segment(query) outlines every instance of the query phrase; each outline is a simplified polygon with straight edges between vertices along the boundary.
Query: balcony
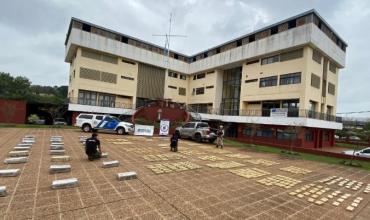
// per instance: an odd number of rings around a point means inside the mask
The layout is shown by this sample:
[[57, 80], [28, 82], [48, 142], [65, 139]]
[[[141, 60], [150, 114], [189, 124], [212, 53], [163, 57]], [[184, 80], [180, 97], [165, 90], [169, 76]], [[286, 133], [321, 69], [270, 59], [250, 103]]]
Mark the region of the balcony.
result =
[[[238, 113], [240, 114], [233, 114], [235, 113], [235, 109], [231, 110], [232, 109], [218, 109], [214, 108], [202, 109], [202, 111], [194, 111], [194, 109], [188, 108], [188, 111], [195, 113], [211, 114], [216, 115], [230, 115], [245, 116], [266, 117], [271, 117], [271, 110], [269, 109], [257, 109], [239, 110]], [[294, 109], [288, 109], [287, 116], [289, 118], [307, 118], [328, 121], [333, 122], [337, 122], [341, 123], [343, 118], [332, 115], [319, 112], [317, 112], [305, 109], [296, 109], [292, 108]], [[228, 113], [234, 113], [232, 114], [226, 114]]]
[[91, 100], [75, 98], [69, 98], [68, 110], [70, 111], [87, 112], [105, 114], [115, 114], [122, 115], [120, 114], [128, 115], [132, 115], [135, 111], [134, 107], [132, 104], [125, 102], [120, 102], [109, 100], [110, 101], [104, 100]]

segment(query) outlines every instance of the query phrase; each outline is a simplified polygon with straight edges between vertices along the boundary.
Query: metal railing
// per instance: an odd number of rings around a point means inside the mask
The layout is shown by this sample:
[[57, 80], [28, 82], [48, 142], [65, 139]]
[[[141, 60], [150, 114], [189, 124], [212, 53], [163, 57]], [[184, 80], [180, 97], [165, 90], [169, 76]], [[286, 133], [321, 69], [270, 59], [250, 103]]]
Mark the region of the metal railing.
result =
[[[228, 109], [216, 108], [202, 109], [199, 111], [194, 111], [194, 109], [188, 107], [187, 110], [191, 112], [198, 113], [212, 114], [219, 115], [228, 115], [245, 116], [268, 117], [270, 117], [271, 111], [270, 109], [254, 109], [242, 110]], [[305, 109], [288, 109], [287, 116], [287, 117], [300, 118], [309, 118], [328, 121], [338, 122], [342, 122], [342, 117], [336, 117], [338, 116], [328, 114]]]
[[85, 105], [96, 106], [113, 108], [132, 109], [134, 109], [132, 104], [127, 103], [123, 102], [112, 101], [98, 100], [90, 100], [75, 98], [69, 98], [68, 100], [70, 104], [76, 104]]

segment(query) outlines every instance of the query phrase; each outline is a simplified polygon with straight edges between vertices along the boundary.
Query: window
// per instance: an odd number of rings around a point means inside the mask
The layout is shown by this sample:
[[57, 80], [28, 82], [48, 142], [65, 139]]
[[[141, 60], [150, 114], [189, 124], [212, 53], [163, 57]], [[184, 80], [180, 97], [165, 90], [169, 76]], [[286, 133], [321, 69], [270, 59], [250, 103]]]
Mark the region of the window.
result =
[[328, 93], [332, 95], [335, 95], [335, 85], [329, 82], [328, 85]]
[[89, 50], [83, 49], [85, 50], [82, 50], [81, 56], [84, 57], [91, 59], [93, 59], [109, 63], [116, 64], [118, 63], [118, 58], [114, 56], [103, 54]]
[[313, 131], [311, 130], [309, 130], [305, 132], [305, 141], [312, 142], [314, 140]]
[[178, 74], [174, 72], [168, 72], [168, 76], [170, 77], [177, 78], [178, 76]]
[[99, 115], [97, 117], [96, 115], [96, 120], [102, 120], [103, 118], [103, 116]]
[[87, 105], [91, 105], [96, 106], [97, 97], [97, 93], [95, 92], [83, 90], [79, 90], [78, 95], [78, 104]]
[[92, 119], [93, 117], [93, 115], [79, 115], [78, 119], [79, 118], [88, 119]]
[[243, 130], [242, 134], [245, 136], [252, 136], [252, 128], [250, 127], [245, 127]]
[[285, 131], [278, 129], [277, 132], [277, 139], [282, 140], [292, 140], [296, 139], [296, 134], [295, 132], [291, 132]]
[[311, 86], [316, 88], [319, 89], [320, 89], [320, 77], [312, 73], [311, 76]]
[[186, 80], [187, 76], [186, 78], [186, 75], [180, 74], [180, 79], [182, 80]]
[[98, 104], [99, 106], [108, 107], [115, 107], [115, 95], [106, 94], [102, 93], [98, 93], [98, 102], [99, 100]]
[[209, 125], [206, 123], [198, 123], [196, 127], [197, 128], [209, 128]]
[[124, 36], [121, 37], [121, 42], [128, 44], [128, 38]]
[[304, 57], [303, 56], [303, 48], [295, 50], [292, 51], [286, 52], [280, 54], [280, 62], [296, 59]]
[[175, 89], [177, 89], [177, 87], [169, 85], [168, 88]]
[[87, 32], [91, 32], [91, 26], [87, 24], [83, 24], [82, 26], [82, 30]]
[[270, 34], [273, 35], [278, 33], [278, 26], [275, 26], [270, 29]]
[[235, 43], [237, 43], [237, 47], [242, 46], [242, 40], [239, 40]]
[[174, 59], [179, 59], [179, 55], [175, 53], [174, 55]]
[[275, 55], [275, 56], [268, 57], [261, 59], [261, 65], [263, 65], [270, 64], [275, 62], [279, 62], [279, 55]]
[[246, 65], [251, 65], [252, 64], [259, 63], [259, 59], [255, 59], [257, 60], [252, 60], [247, 62]]
[[211, 74], [215, 73], [214, 69], [213, 71], [208, 71], [207, 74]]
[[196, 95], [200, 95], [204, 94], [204, 87], [199, 87], [201, 88], [197, 88], [195, 89], [195, 93]]
[[251, 42], [255, 41], [255, 35], [250, 35], [249, 38], [249, 42]]
[[320, 52], [314, 49], [313, 48], [313, 52], [312, 59], [318, 63], [321, 64], [322, 56]]
[[245, 80], [245, 83], [249, 83], [256, 82], [259, 80], [257, 79], [252, 79], [250, 80]]
[[335, 64], [331, 62], [330, 62], [329, 66], [329, 70], [333, 73], [336, 73], [336, 69], [337, 69]]
[[220, 48], [217, 48], [216, 50], [216, 54], [220, 53]]
[[122, 62], [133, 65], [136, 65], [136, 63], [128, 60], [122, 59]]
[[280, 85], [298, 84], [302, 83], [301, 82], [301, 74], [299, 71], [298, 73], [294, 73], [286, 74], [280, 76]]
[[205, 73], [202, 73], [194, 75], [193, 80], [205, 78], [206, 73], [205, 75]]
[[215, 87], [212, 85], [210, 86], [206, 86], [206, 89], [211, 89]]
[[195, 127], [195, 123], [188, 123], [184, 125], [183, 128], [194, 128]]
[[275, 130], [268, 128], [264, 128], [262, 129], [257, 129], [256, 132], [256, 136], [259, 137], [273, 137], [273, 131]]
[[135, 78], [125, 76], [121, 76], [121, 79], [129, 80], [133, 81], [134, 79]]
[[186, 95], [186, 88], [179, 87], [179, 93], [177, 94], [184, 96]]
[[292, 19], [294, 20], [288, 21], [288, 29], [290, 29], [296, 27], [296, 19]]
[[277, 81], [278, 77], [277, 76], [273, 76], [271, 77], [261, 78], [260, 81], [260, 87], [268, 87], [275, 86], [277, 85]]

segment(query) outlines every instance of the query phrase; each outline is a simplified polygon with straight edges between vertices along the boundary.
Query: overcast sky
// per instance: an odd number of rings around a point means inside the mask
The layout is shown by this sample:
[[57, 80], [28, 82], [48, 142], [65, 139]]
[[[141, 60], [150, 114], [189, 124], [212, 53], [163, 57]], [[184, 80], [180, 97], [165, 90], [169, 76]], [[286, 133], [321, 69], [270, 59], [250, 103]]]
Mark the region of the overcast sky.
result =
[[174, 22], [173, 33], [187, 35], [187, 38], [172, 39], [171, 49], [190, 55], [265, 26], [314, 8], [319, 12], [322, 16], [348, 44], [347, 52], [346, 67], [340, 71], [338, 106], [338, 112], [370, 110], [370, 61], [369, 56], [370, 46], [370, 0], [291, 0], [280, 1], [272, 0], [144, 0], [96, 0], [5, 0], [0, 2], [0, 71], [8, 72], [15, 75], [22, 75], [28, 77], [34, 84], [49, 85], [67, 85], [69, 64], [64, 62], [64, 41], [71, 17], [75, 17], [160, 45], [164, 45], [164, 39], [151, 35], [165, 33], [168, 28], [168, 22], [170, 11], [174, 16]]

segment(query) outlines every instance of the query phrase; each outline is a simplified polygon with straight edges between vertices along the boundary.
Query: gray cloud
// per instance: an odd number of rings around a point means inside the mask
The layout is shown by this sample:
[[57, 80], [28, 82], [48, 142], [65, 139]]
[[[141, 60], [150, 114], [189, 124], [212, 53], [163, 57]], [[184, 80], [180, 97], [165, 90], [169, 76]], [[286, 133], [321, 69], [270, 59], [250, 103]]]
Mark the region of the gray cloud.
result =
[[13, 74], [27, 76], [34, 84], [55, 85], [64, 85], [68, 83], [68, 73], [69, 65], [64, 62], [64, 42], [69, 22], [72, 16], [146, 40], [160, 45], [164, 45], [164, 39], [152, 36], [152, 34], [161, 34], [167, 32], [169, 12], [174, 13], [174, 20], [173, 33], [186, 34], [187, 38], [172, 39], [171, 49], [188, 54], [193, 54], [270, 24], [310, 9], [315, 8], [341, 36], [349, 45], [347, 53], [347, 67], [340, 72], [340, 78], [338, 102], [338, 112], [370, 110], [370, 99], [366, 98], [370, 92], [368, 69], [370, 69], [368, 36], [370, 31], [366, 29], [370, 20], [370, 2], [366, 0], [332, 0], [324, 1], [316, 0], [304, 1], [288, 0], [284, 1], [268, 0], [182, 0], [129, 0], [125, 1], [95, 0], [32, 0], [25, 1], [13, 0], [11, 1], [1, 1], [0, 6], [0, 71], [5, 71]]

